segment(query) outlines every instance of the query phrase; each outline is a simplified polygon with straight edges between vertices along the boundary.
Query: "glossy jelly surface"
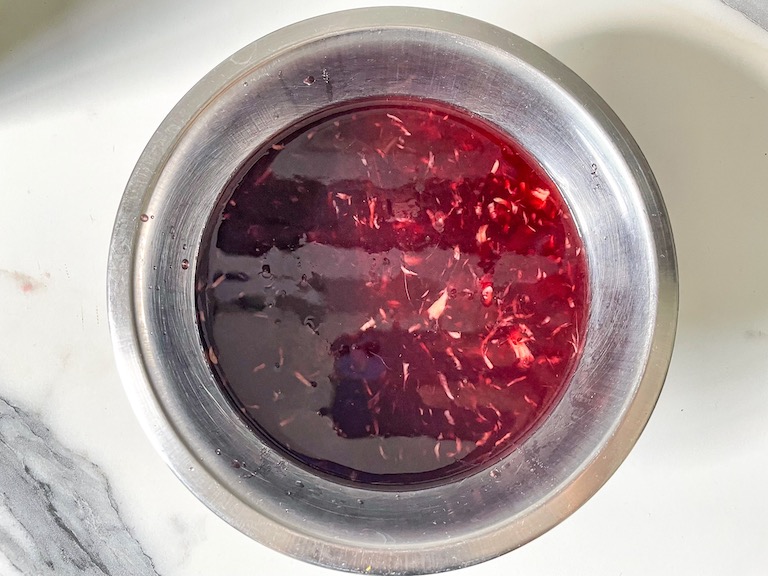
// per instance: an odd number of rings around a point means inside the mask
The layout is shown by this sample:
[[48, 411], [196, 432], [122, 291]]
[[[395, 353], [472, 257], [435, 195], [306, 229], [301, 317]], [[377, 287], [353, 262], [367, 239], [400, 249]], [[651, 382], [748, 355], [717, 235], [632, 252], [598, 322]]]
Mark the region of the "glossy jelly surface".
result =
[[512, 140], [468, 114], [431, 103], [395, 99], [384, 102], [362, 101], [308, 120], [256, 152], [231, 181], [211, 219], [197, 265], [197, 299], [202, 341], [217, 379], [253, 430], [295, 461], [345, 481], [374, 485], [416, 485], [460, 476], [489, 464], [522, 441], [544, 418], [561, 395], [580, 355], [588, 304], [586, 262], [579, 234], [561, 195], [540, 167]]

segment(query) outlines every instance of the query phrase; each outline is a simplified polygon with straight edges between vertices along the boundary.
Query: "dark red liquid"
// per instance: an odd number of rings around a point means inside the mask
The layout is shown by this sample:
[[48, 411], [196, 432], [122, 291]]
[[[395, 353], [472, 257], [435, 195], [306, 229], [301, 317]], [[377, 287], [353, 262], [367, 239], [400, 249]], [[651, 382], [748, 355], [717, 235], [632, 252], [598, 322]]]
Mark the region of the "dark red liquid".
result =
[[252, 427], [292, 458], [319, 471], [360, 483], [402, 485], [443, 479], [487, 465], [515, 445], [539, 423], [563, 391], [580, 353], [587, 305], [586, 265], [577, 230], [559, 193], [543, 172], [513, 142], [466, 114], [418, 102], [397, 100], [384, 103], [366, 102], [309, 121], [256, 153], [225, 190], [220, 210], [213, 215], [197, 268], [202, 338], [219, 381]]

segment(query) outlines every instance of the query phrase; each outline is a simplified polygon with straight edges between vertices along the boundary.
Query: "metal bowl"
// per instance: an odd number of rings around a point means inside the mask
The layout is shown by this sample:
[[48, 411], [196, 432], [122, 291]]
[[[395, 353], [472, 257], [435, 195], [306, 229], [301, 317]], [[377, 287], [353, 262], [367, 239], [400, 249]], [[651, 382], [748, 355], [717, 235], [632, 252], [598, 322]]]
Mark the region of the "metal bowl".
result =
[[[580, 78], [544, 51], [505, 30], [462, 16], [423, 9], [377, 8], [348, 11], [319, 17], [284, 28], [242, 49], [210, 72], [177, 105], [154, 134], [130, 178], [114, 227], [108, 275], [110, 316], [117, 361], [133, 407], [155, 445], [182, 482], [218, 515], [251, 537], [279, 551], [313, 563], [349, 571], [400, 574], [437, 572], [477, 563], [516, 548], [556, 525], [592, 496], [625, 458], [647, 422], [661, 389], [671, 355], [677, 316], [677, 275], [671, 231], [658, 187], [637, 145], [611, 110]], [[582, 234], [589, 269], [590, 311], [583, 355], [562, 399], [543, 423], [527, 440], [489, 471], [422, 489], [378, 490], [344, 484], [317, 475], [286, 458], [248, 429], [214, 379], [202, 347], [196, 320], [194, 272], [203, 231], [226, 183], [253, 152], [276, 134], [330, 104], [392, 94], [435, 100], [469, 111], [503, 131], [529, 151], [561, 191]], [[319, 80], [310, 87], [303, 82], [310, 74]]]

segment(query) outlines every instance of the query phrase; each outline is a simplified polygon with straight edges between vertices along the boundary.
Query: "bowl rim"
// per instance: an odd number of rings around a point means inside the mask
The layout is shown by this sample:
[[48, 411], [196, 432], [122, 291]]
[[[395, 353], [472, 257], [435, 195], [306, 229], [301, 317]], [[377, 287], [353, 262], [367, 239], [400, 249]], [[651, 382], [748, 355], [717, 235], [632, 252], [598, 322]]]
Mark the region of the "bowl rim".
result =
[[[357, 9], [323, 15], [287, 26], [245, 47], [213, 69], [186, 94], [162, 122], [144, 150], [130, 178], [115, 221], [110, 250], [107, 278], [110, 326], [117, 365], [130, 402], [152, 444], [181, 481], [213, 511], [241, 531], [282, 552], [327, 567], [360, 572], [385, 570], [389, 573], [418, 573], [444, 571], [483, 561], [520, 546], [553, 527], [580, 507], [607, 481], [632, 448], [646, 424], [658, 398], [671, 358], [677, 321], [678, 297], [677, 267], [671, 228], [659, 188], [638, 145], [608, 105], [577, 75], [543, 50], [503, 29], [466, 16], [429, 9], [390, 7]], [[137, 292], [137, 271], [147, 254], [140, 240], [141, 218], [170, 158], [185, 142], [201, 110], [212, 105], [225, 89], [261, 63], [289, 50], [332, 36], [373, 28], [384, 30], [409, 29], [451, 34], [482, 43], [490, 49], [521, 58], [547, 76], [573, 99], [574, 105], [588, 115], [623, 156], [644, 200], [651, 245], [649, 254], [657, 276], [652, 332], [640, 380], [614, 428], [596, 448], [591, 460], [583, 464], [566, 484], [559, 487], [542, 505], [527, 511], [524, 527], [494, 526], [474, 534], [471, 541], [450, 542], [426, 551], [422, 546], [370, 549], [363, 554], [346, 544], [329, 541], [313, 547], [316, 536], [288, 527], [268, 514], [245, 517], [239, 512], [244, 504], [240, 495], [222, 489], [221, 477], [189, 445], [186, 438], [190, 433], [185, 424], [175, 420], [167, 410], [163, 391], [157, 387], [146, 352], [146, 327], [141, 324], [142, 295]], [[398, 555], [397, 567], [392, 568], [393, 554]], [[256, 516], [264, 524], [255, 526]]]

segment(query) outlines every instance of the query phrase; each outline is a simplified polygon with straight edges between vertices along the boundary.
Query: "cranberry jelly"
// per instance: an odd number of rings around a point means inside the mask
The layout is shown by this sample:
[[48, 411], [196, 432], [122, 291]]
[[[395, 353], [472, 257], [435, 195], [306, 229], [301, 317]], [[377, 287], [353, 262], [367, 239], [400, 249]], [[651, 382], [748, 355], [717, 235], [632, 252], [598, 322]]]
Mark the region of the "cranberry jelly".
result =
[[375, 485], [411, 485], [452, 478], [491, 464], [532, 431], [562, 394], [580, 354], [587, 307], [586, 265], [581, 240], [562, 197], [540, 168], [512, 140], [468, 114], [432, 103], [399, 99], [359, 102], [306, 121], [257, 151], [227, 186], [209, 224], [197, 268], [197, 298], [202, 339], [216, 377], [251, 427], [286, 455], [316, 471], [359, 483]]

